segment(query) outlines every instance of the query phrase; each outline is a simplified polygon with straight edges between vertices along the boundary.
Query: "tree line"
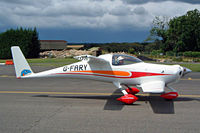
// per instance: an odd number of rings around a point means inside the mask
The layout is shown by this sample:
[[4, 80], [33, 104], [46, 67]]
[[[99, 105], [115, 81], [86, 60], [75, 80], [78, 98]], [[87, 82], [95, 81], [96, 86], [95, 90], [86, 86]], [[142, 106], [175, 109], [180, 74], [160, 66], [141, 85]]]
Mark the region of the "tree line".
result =
[[100, 47], [100, 49], [105, 51], [109, 53], [114, 52], [122, 52], [131, 53], [140, 52], [144, 51], [144, 44], [142, 43], [137, 42], [133, 43], [128, 43], [126, 42], [122, 43], [118, 43], [112, 42], [114, 43], [86, 43], [84, 44], [84, 48], [82, 49], [89, 49], [93, 47]]
[[190, 51], [200, 51], [200, 14], [199, 10], [195, 9], [195, 10], [188, 11], [186, 14], [181, 16], [170, 19], [166, 17], [155, 17], [155, 18], [153, 22], [153, 26], [151, 30], [150, 31], [150, 35], [147, 39], [147, 41], [153, 41], [154, 45], [158, 45], [157, 50], [162, 50], [165, 54], [167, 51], [171, 51], [176, 53]]
[[18, 28], [16, 29], [10, 29], [5, 32], [1, 33], [0, 34], [0, 58], [3, 59], [7, 59], [12, 58], [11, 55], [11, 49], [10, 51], [11, 46], [20, 46], [21, 49], [25, 56], [25, 57], [30, 58], [35, 58], [39, 57], [40, 47], [40, 43], [38, 39], [38, 33], [36, 28], [32, 29], [32, 28], [25, 29], [27, 28]]
[[85, 49], [89, 48], [93, 46], [97, 46], [104, 50], [108, 52], [115, 52], [122, 51], [130, 53], [136, 53], [140, 52], [149, 54], [158, 55], [161, 53], [165, 55], [173, 56], [176, 55], [192, 57], [200, 57], [200, 14], [199, 10], [195, 9], [195, 10], [188, 11], [185, 15], [180, 16], [169, 19], [168, 17], [156, 17], [153, 21], [153, 25], [150, 31], [150, 36], [142, 43], [115, 43], [93, 44], [85, 44]]
[[[156, 17], [153, 21], [153, 25], [150, 31], [150, 35], [145, 41], [141, 43], [137, 42], [133, 43], [125, 43], [120, 43], [80, 43], [85, 45], [83, 49], [88, 49], [92, 47], [99, 47], [103, 50], [109, 52], [125, 52], [133, 54], [138, 53], [147, 53], [158, 54], [162, 53], [166, 55], [182, 55], [192, 57], [200, 57], [200, 14], [199, 10], [195, 9], [187, 12], [186, 14], [181, 16], [172, 18], [170, 19], [166, 17]], [[11, 58], [11, 54], [10, 47], [15, 45], [20, 46], [24, 54], [28, 58], [35, 58], [39, 57], [40, 48], [40, 44], [38, 38], [38, 33], [36, 29], [28, 28], [30, 29], [17, 28], [19, 29], [10, 29], [5, 32], [0, 33], [0, 58], [2, 59]]]

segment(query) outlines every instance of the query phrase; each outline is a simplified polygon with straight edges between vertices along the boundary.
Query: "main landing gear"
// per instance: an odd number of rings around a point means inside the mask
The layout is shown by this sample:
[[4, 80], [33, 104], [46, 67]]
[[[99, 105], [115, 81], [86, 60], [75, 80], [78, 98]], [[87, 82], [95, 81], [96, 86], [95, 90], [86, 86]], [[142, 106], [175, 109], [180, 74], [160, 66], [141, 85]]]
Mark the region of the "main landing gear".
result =
[[160, 96], [161, 97], [167, 100], [171, 100], [177, 98], [178, 96], [178, 94], [176, 90], [170, 87], [166, 86], [166, 87], [172, 91], [172, 92], [165, 93]]
[[124, 94], [126, 95], [119, 97], [121, 98], [117, 98], [117, 100], [127, 104], [132, 104], [138, 100], [138, 99], [135, 95], [129, 94]]
[[127, 89], [123, 89], [121, 85], [119, 84], [121, 83], [114, 83], [114, 85], [118, 87], [124, 95], [124, 96], [119, 97], [121, 98], [117, 98], [117, 100], [122, 102], [126, 104], [132, 104], [138, 100], [138, 99], [139, 98], [134, 95], [140, 91], [136, 88], [130, 88], [130, 87], [126, 85], [126, 87], [129, 87]]
[[[119, 88], [124, 95], [125, 96], [122, 96], [118, 98], [117, 99], [117, 100], [122, 102], [126, 104], [132, 104], [138, 100], [138, 99], [139, 98], [134, 95], [140, 92], [139, 89], [132, 87], [127, 86], [129, 85], [124, 85], [128, 88], [127, 89], [123, 89], [121, 85], [119, 84], [121, 83], [114, 83], [115, 86]], [[176, 90], [170, 87], [166, 86], [168, 88], [172, 91], [171, 92], [165, 93], [160, 95], [160, 97], [161, 97], [167, 100], [171, 100], [177, 98], [178, 96], [178, 94]]]

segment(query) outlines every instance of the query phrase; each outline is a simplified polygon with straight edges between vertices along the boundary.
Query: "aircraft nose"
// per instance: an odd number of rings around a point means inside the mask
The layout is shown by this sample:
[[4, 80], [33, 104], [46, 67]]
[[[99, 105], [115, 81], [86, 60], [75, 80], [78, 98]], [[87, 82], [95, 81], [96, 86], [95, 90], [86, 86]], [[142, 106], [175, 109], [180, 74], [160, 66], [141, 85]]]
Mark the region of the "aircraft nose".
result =
[[188, 68], [184, 67], [183, 68], [183, 75], [184, 75], [191, 72], [193, 71]]
[[178, 75], [180, 76], [178, 77], [183, 77], [187, 74], [193, 71], [188, 68], [178, 65], [173, 65], [177, 68], [179, 68], [175, 70], [177, 70], [176, 73]]
[[181, 71], [179, 73], [180, 76], [183, 77], [187, 74], [193, 71], [191, 70], [190, 69], [185, 67], [181, 67]]

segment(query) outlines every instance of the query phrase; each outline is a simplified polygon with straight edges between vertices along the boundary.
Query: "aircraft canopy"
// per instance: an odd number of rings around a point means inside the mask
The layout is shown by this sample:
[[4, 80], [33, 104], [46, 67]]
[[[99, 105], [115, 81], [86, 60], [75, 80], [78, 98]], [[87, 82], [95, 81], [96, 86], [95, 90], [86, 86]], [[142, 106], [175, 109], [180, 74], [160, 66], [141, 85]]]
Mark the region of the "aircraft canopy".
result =
[[112, 65], [127, 65], [141, 62], [143, 61], [135, 57], [127, 55], [119, 54], [114, 54], [112, 58]]

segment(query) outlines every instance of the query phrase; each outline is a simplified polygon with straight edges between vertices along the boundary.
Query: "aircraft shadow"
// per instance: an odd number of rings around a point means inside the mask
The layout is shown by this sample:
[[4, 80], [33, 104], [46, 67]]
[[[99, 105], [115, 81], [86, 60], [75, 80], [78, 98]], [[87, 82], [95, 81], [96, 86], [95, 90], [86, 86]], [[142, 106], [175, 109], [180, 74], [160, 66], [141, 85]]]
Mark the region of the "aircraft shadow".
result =
[[104, 106], [104, 110], [114, 110], [112, 111], [117, 110], [115, 111], [119, 110], [118, 111], [122, 110], [125, 104], [121, 102], [116, 100], [116, 99], [120, 97], [122, 95], [119, 95], [120, 91], [119, 90], [115, 90], [112, 94], [113, 95], [105, 96], [91, 96], [79, 95], [71, 96], [73, 95], [67, 96], [63, 96], [47, 95], [35, 95], [32, 97], [44, 97], [59, 98], [74, 98], [78, 99], [76, 98], [85, 99], [93, 99], [102, 100], [100, 99], [104, 100], [107, 99], [106, 104]]
[[[179, 97], [173, 100], [166, 100], [158, 96], [154, 96], [150, 95], [151, 96], [136, 96], [140, 99], [137, 101], [143, 101], [151, 106], [152, 110], [155, 114], [175, 114], [174, 102], [187, 101], [191, 101], [193, 100], [200, 101], [200, 99], [196, 98]], [[35, 95], [32, 97], [42, 97], [59, 98], [69, 98], [92, 99], [103, 100], [107, 99], [106, 104], [105, 104], [103, 109], [106, 110], [118, 111], [122, 110], [124, 106], [137, 106], [141, 104], [139, 104], [127, 105], [121, 102], [116, 100], [118, 98], [123, 95], [119, 95], [120, 91], [119, 90], [115, 90], [112, 94], [113, 95], [105, 96], [83, 96], [85, 95], [77, 96], [64, 96], [46, 95]]]
[[194, 101], [192, 100], [200, 101], [200, 99], [196, 98], [180, 97], [177, 98], [172, 100], [166, 100], [162, 98], [159, 96], [152, 96], [150, 93], [150, 96], [138, 96], [140, 102], [141, 101], [145, 101], [145, 103], [149, 103], [151, 107], [153, 112], [156, 114], [175, 114], [174, 102], [189, 101]]
[[115, 94], [121, 92], [119, 90], [115, 90], [107, 101], [105, 105], [104, 106], [104, 110], [110, 110], [117, 111], [122, 110], [125, 104], [121, 102], [116, 100], [116, 99], [121, 96]]
[[149, 104], [151, 107], [152, 111], [156, 114], [174, 114], [175, 112], [174, 105], [174, 101], [172, 100], [166, 100], [158, 96], [153, 96], [149, 95], [151, 96], [138, 96], [140, 102], [141, 101], [145, 101], [145, 103]]

